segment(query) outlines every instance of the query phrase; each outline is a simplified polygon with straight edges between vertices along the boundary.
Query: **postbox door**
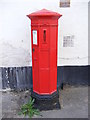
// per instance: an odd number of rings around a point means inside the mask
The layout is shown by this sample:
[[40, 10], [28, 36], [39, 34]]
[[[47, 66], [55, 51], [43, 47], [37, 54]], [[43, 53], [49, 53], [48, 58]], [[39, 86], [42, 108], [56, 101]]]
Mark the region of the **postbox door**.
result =
[[33, 91], [35, 92], [39, 91], [39, 69], [38, 71], [39, 61], [38, 57], [39, 51], [38, 53], [39, 48], [38, 37], [38, 30], [34, 28], [32, 30], [32, 65], [33, 79]]
[[50, 83], [49, 69], [50, 71], [49, 66], [49, 27], [47, 26], [42, 26], [40, 29], [40, 34], [39, 38], [40, 42], [39, 40], [40, 44], [39, 48], [40, 46], [39, 60], [39, 72], [40, 70], [39, 74], [40, 86], [40, 93], [43, 94], [49, 94], [49, 83], [50, 85], [49, 81]]

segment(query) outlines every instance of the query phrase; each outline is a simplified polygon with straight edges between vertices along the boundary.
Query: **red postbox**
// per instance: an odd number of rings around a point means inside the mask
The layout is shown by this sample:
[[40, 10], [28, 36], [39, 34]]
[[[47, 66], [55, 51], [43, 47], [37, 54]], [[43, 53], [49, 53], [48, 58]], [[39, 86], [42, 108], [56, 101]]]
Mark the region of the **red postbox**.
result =
[[58, 19], [63, 15], [57, 14], [59, 13], [54, 12], [44, 9], [41, 10], [27, 15], [31, 20], [31, 32], [32, 50], [32, 64], [33, 82], [33, 89], [32, 94], [38, 98], [46, 98], [54, 96], [57, 92], [57, 50], [58, 32]]

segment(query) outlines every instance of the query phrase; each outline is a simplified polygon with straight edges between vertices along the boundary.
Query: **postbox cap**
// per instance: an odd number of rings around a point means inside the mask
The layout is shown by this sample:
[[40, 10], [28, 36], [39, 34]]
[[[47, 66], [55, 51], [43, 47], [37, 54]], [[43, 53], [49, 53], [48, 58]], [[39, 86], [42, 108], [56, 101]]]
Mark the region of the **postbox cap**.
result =
[[62, 15], [56, 12], [51, 11], [49, 10], [43, 9], [32, 13], [28, 15], [27, 15], [30, 19], [34, 17], [44, 17], [49, 16], [47, 17], [52, 16], [58, 18], [60, 18]]

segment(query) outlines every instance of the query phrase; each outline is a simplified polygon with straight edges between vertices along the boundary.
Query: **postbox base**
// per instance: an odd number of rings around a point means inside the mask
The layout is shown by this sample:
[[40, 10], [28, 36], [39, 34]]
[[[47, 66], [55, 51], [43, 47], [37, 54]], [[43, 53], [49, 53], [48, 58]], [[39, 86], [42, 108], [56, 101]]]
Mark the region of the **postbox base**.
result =
[[35, 101], [34, 107], [40, 110], [47, 110], [60, 109], [61, 107], [59, 101], [59, 96], [58, 92], [56, 92], [50, 95], [40, 95], [34, 92], [31, 92], [31, 95], [33, 99], [34, 97]]

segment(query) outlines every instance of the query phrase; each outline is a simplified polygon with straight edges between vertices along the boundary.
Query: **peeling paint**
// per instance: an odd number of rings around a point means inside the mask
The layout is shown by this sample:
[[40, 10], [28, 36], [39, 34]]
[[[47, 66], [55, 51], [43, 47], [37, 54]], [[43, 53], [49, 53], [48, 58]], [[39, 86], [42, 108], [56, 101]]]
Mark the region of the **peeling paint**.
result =
[[20, 47], [18, 48], [17, 48], [12, 45], [8, 43], [4, 43], [0, 46], [2, 46], [2, 53], [0, 55], [0, 60], [2, 60], [2, 62], [0, 62], [0, 66], [2, 67], [6, 66], [4, 67], [13, 66], [11, 67], [15, 66], [19, 66], [17, 67], [22, 66], [30, 66], [32, 61], [32, 60], [29, 50], [25, 50], [25, 49]]

